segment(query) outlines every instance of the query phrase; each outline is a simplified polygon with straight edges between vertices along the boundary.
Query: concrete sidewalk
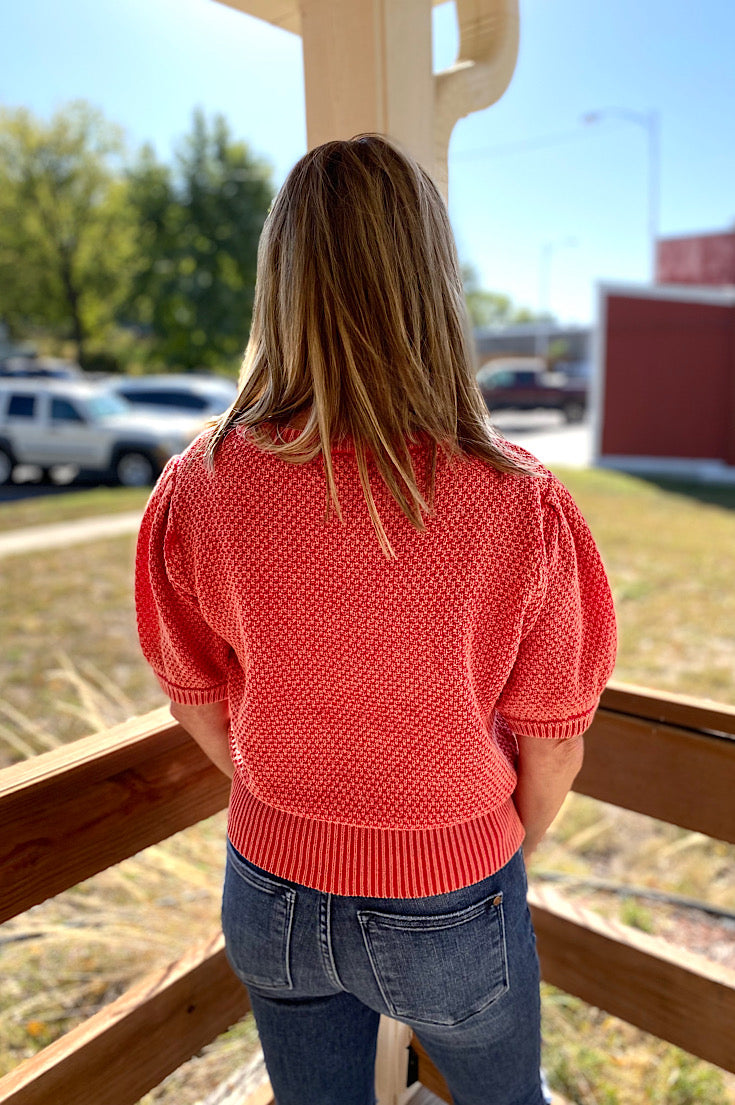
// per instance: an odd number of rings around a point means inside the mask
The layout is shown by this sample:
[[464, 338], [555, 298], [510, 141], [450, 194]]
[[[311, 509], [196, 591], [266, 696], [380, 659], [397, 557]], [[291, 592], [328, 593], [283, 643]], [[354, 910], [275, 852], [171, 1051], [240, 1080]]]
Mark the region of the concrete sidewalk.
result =
[[142, 511], [130, 511], [122, 513], [47, 525], [38, 525], [15, 530], [0, 534], [0, 558], [67, 546], [93, 540], [135, 533], [140, 525]]

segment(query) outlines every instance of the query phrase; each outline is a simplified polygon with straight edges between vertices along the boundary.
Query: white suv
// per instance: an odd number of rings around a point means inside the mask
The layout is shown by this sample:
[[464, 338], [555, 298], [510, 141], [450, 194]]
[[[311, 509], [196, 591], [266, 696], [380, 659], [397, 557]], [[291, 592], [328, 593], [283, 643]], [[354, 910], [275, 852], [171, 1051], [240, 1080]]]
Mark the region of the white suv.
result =
[[136, 411], [120, 398], [100, 390], [99, 385], [71, 380], [60, 381], [19, 379], [15, 381], [0, 380], [0, 484], [9, 483], [15, 466], [23, 464], [38, 466], [47, 472], [55, 466], [71, 466], [109, 478], [125, 486], [145, 486], [155, 481], [168, 457], [182, 451], [203, 428], [201, 419], [163, 417]]
[[235, 382], [225, 377], [196, 374], [191, 373], [142, 376], [123, 376], [110, 378], [102, 385], [121, 397], [138, 409], [154, 413], [195, 415], [204, 419], [222, 414], [233, 402], [239, 393]]

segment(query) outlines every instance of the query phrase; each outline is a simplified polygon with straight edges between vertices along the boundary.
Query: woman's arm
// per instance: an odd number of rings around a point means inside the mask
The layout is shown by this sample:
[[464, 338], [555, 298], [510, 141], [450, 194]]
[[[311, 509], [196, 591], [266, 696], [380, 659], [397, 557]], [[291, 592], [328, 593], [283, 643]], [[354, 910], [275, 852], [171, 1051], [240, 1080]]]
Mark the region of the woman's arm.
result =
[[583, 762], [584, 745], [582, 736], [559, 740], [518, 735], [519, 756], [517, 768], [518, 780], [514, 798], [515, 805], [526, 832], [523, 848], [526, 861], [538, 845], [557, 814]]
[[232, 779], [234, 771], [229, 748], [229, 711], [227, 701], [222, 701], [204, 705], [192, 705], [170, 702], [170, 713], [192, 737], [208, 757], [228, 778]]

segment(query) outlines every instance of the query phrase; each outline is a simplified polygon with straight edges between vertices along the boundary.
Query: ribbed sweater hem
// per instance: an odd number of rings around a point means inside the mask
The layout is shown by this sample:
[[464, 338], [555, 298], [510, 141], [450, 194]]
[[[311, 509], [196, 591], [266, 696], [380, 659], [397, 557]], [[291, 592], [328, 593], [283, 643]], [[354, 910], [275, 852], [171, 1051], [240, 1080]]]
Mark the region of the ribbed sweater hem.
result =
[[354, 826], [307, 818], [269, 806], [254, 796], [247, 788], [236, 770], [231, 794], [227, 832], [234, 847], [253, 864], [277, 876], [326, 893], [347, 896], [414, 898], [446, 893], [480, 881], [502, 868], [520, 847], [525, 834], [511, 797], [479, 818], [439, 828], [397, 829]]

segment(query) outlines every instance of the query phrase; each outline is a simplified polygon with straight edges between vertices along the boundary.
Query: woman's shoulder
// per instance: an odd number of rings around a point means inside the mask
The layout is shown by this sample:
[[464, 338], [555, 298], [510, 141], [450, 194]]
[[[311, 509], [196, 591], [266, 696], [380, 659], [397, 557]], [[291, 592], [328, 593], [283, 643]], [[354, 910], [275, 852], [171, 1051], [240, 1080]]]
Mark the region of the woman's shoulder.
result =
[[216, 426], [207, 426], [189, 445], [179, 457], [177, 465], [179, 481], [211, 479], [217, 471], [224, 469], [241, 460], [244, 454], [256, 448], [246, 433], [241, 432], [239, 428], [233, 428], [219, 442], [215, 452], [211, 449]]
[[457, 462], [454, 457], [449, 466], [457, 472], [459, 479], [485, 486], [487, 495], [497, 504], [502, 502], [509, 508], [515, 506], [522, 511], [536, 510], [541, 511], [545, 502], [559, 481], [534, 455], [519, 445], [503, 439], [497, 443], [502, 459], [512, 462], [513, 467], [506, 470], [486, 459], [465, 454]]

